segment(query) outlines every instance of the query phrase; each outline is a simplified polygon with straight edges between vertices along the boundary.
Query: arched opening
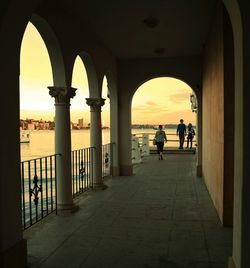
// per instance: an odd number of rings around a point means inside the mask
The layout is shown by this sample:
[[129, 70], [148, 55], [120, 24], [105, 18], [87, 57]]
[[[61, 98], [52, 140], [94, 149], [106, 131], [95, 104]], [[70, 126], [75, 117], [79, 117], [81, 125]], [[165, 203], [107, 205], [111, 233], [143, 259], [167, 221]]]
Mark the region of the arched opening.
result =
[[144, 132], [146, 133], [150, 133], [150, 147], [154, 146], [152, 143], [155, 130], [158, 128], [158, 125], [162, 125], [166, 132], [169, 140], [166, 146], [169, 147], [178, 148], [178, 139], [176, 139], [176, 130], [181, 118], [187, 126], [190, 122], [194, 126], [196, 126], [196, 115], [191, 108], [190, 97], [193, 93], [192, 88], [182, 81], [174, 78], [162, 78], [153, 79], [146, 82], [138, 88], [133, 97], [132, 104], [132, 133], [135, 134]]
[[212, 199], [218, 214], [223, 225], [232, 226], [233, 222], [234, 176], [234, 160], [235, 110], [235, 80], [234, 75], [235, 71], [234, 54], [234, 47], [232, 26], [227, 12], [222, 3], [219, 3], [216, 8], [214, 20], [210, 31], [204, 51], [203, 72], [202, 103], [203, 118], [202, 121], [203, 149], [202, 154], [203, 172], [203, 176]]
[[113, 148], [111, 143], [109, 142], [111, 141], [110, 132], [110, 95], [108, 85], [107, 77], [105, 76], [103, 77], [102, 86], [102, 90], [101, 95], [102, 99], [105, 99], [105, 103], [102, 108], [101, 118], [102, 138], [102, 176], [104, 177], [112, 174], [111, 172], [113, 157]]
[[108, 103], [108, 107], [106, 107], [106, 117], [110, 116], [109, 117], [109, 133], [110, 137], [109, 140], [110, 144], [110, 148], [112, 155], [112, 160], [110, 164], [110, 173], [113, 175], [118, 175], [119, 173], [118, 164], [119, 166], [118, 153], [118, 148], [119, 144], [118, 137], [118, 99], [117, 86], [116, 81], [113, 74], [109, 69], [104, 77], [103, 84], [103, 86], [106, 85], [106, 89], [103, 88], [102, 95], [103, 98], [106, 98], [106, 106]]
[[53, 85], [53, 78], [51, 64], [48, 52], [45, 44], [40, 34], [36, 28], [32, 23], [28, 23], [22, 41], [20, 59], [20, 104], [21, 154], [21, 160], [26, 160], [51, 154], [54, 152], [54, 100], [49, 94], [47, 87], [49, 85]]
[[85, 69], [87, 73], [87, 77], [89, 89], [89, 98], [98, 98], [100, 97], [100, 93], [99, 93], [97, 76], [95, 68], [94, 63], [90, 55], [86, 52], [81, 52], [79, 55], [81, 58], [83, 62], [86, 69]]
[[71, 129], [72, 145], [72, 149], [74, 150], [82, 148], [86, 148], [90, 146], [90, 116], [89, 107], [86, 102], [86, 98], [90, 97], [89, 96], [89, 89], [87, 73], [83, 62], [81, 58], [77, 56], [74, 63], [72, 81], [72, 87], [77, 88], [76, 95], [71, 101]]
[[[247, 239], [249, 231], [247, 231], [248, 225], [247, 223], [248, 219], [245, 215], [250, 210], [244, 210], [248, 207], [245, 203], [242, 209], [242, 199], [246, 200], [241, 196], [242, 192], [242, 182], [241, 178], [243, 178], [242, 168], [243, 164], [246, 165], [247, 158], [242, 160], [243, 155], [242, 151], [242, 147], [243, 141], [239, 140], [237, 148], [237, 154], [238, 158], [237, 163], [237, 170], [236, 174], [237, 182], [237, 191], [238, 193], [236, 206], [238, 209], [235, 219], [237, 231], [235, 235], [236, 240], [235, 243], [235, 255], [237, 263], [237, 267], [241, 265], [241, 254], [243, 250], [245, 260], [242, 265], [246, 265], [248, 267], [246, 263], [247, 258], [246, 255], [248, 254], [247, 249], [248, 249], [247, 244], [242, 243], [241, 239]], [[236, 98], [237, 108], [239, 109], [236, 114], [238, 119], [237, 124], [237, 133], [240, 138], [242, 137], [242, 111], [243, 103], [242, 99], [243, 97], [242, 86], [243, 82], [242, 75], [242, 58], [243, 54], [242, 47], [242, 29], [240, 24], [241, 20], [240, 19], [233, 24], [238, 26], [234, 28], [237, 38], [235, 38], [235, 43], [237, 43], [236, 53], [235, 58], [237, 59], [236, 70], [236, 76], [237, 80], [235, 84], [237, 85], [236, 90], [237, 94]], [[233, 13], [239, 11], [238, 7], [232, 10]], [[4, 78], [3, 88], [7, 84]], [[233, 2], [238, 2], [236, 1], [230, 1], [224, 1], [228, 3]], [[4, 170], [8, 171], [8, 167]], [[10, 86], [5, 88], [10, 89]], [[246, 190], [244, 194], [248, 193]], [[15, 151], [12, 150], [11, 153]], [[10, 177], [15, 177], [14, 175]], [[8, 210], [11, 211], [11, 209]]]
[[[20, 129], [25, 132], [20, 134], [21, 152], [21, 165], [22, 223], [23, 229], [28, 228], [41, 219], [47, 216], [52, 212], [56, 210], [55, 204], [57, 199], [56, 192], [56, 152], [54, 144], [55, 140], [55, 136], [54, 132], [55, 126], [55, 100], [49, 95], [48, 86], [54, 85], [57, 81], [62, 87], [65, 77], [62, 71], [64, 69], [61, 63], [60, 51], [53, 32], [41, 17], [33, 16], [34, 22], [28, 23], [23, 37], [20, 56], [20, 113], [21, 117], [20, 124]], [[42, 193], [40, 196], [36, 195], [37, 186], [41, 188], [37, 191]], [[54, 47], [57, 47], [57, 51], [53, 52]], [[46, 183], [46, 187], [41, 186]], [[56, 41], [50, 43], [52, 40]]]
[[102, 98], [105, 99], [105, 104], [102, 108], [102, 143], [105, 144], [110, 143], [110, 95], [108, 85], [107, 77], [105, 76], [104, 75], [102, 86]]

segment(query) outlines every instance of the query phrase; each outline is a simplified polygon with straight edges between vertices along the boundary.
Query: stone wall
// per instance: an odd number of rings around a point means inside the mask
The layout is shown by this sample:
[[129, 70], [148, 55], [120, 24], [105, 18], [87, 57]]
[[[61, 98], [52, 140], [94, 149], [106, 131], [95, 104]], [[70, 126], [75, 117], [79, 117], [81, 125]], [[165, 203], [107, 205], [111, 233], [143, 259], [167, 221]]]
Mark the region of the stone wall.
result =
[[228, 18], [222, 5], [218, 5], [215, 17], [211, 26], [211, 30], [206, 45], [204, 54], [203, 77], [203, 96], [202, 100], [203, 106], [203, 149], [202, 158], [204, 179], [219, 216], [224, 225], [232, 225], [233, 201], [233, 171], [234, 161], [233, 157], [234, 153], [234, 95], [234, 82], [233, 62], [233, 53], [230, 36], [231, 33]]

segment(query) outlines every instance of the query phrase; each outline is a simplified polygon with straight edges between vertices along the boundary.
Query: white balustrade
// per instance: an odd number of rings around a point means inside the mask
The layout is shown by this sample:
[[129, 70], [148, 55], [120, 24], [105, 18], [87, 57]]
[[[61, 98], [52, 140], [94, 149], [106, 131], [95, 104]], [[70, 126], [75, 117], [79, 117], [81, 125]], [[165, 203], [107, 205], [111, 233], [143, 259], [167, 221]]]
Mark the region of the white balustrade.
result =
[[141, 151], [141, 156], [146, 156], [150, 155], [149, 140], [149, 134], [142, 134], [142, 138]]
[[141, 161], [141, 153], [140, 149], [139, 138], [133, 135], [132, 136], [132, 143], [131, 141], [132, 145], [132, 163], [135, 164], [141, 163], [142, 159]]

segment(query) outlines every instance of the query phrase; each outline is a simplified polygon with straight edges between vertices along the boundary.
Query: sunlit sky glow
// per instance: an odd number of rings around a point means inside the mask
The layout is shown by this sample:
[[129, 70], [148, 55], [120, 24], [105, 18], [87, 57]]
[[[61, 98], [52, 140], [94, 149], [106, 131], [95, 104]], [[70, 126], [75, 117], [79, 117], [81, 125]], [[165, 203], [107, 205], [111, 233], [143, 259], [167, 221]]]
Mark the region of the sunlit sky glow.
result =
[[[29, 118], [49, 120], [53, 120], [54, 116], [54, 99], [49, 95], [47, 87], [53, 85], [52, 71], [47, 49], [39, 33], [33, 25], [29, 22], [24, 35], [21, 49], [20, 72], [20, 115], [22, 119]], [[132, 107], [132, 122], [136, 124], [142, 123], [145, 124], [158, 124], [177, 123], [180, 118], [184, 118], [185, 122], [195, 123], [195, 115], [191, 111], [189, 97], [192, 91], [190, 87], [182, 81], [171, 78], [157, 78], [144, 83], [136, 92], [133, 98]], [[83, 118], [89, 122], [90, 118], [89, 107], [87, 106], [85, 98], [89, 96], [86, 70], [80, 57], [77, 57], [74, 66], [72, 81], [72, 87], [77, 88], [76, 96], [71, 100], [71, 120], [76, 123], [78, 119]], [[109, 125], [109, 100], [107, 99], [105, 105], [102, 110], [102, 119], [106, 125]], [[106, 99], [107, 93], [107, 81], [105, 76], [103, 83], [103, 92], [102, 96]]]
[[132, 116], [134, 124], [142, 123], [157, 124], [178, 123], [181, 117], [186, 122], [191, 122], [193, 125], [195, 122], [195, 116], [190, 107], [190, 94], [192, 93], [192, 89], [185, 83], [179, 80], [172, 78], [156, 78], [158, 79], [153, 79], [143, 84], [136, 92], [133, 98], [132, 107]]

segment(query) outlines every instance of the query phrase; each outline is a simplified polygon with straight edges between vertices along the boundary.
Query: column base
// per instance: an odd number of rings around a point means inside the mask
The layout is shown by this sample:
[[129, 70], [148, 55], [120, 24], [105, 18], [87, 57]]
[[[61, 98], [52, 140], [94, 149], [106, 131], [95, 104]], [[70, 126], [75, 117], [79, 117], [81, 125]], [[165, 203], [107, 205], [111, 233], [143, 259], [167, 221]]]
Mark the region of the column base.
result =
[[120, 165], [120, 175], [123, 176], [132, 176], [133, 174], [133, 166], [131, 165]]
[[24, 239], [22, 239], [22, 240], [18, 242], [12, 247], [2, 252], [0, 252], [0, 260], [1, 268], [8, 268], [12, 267], [25, 268], [27, 267], [27, 241]]
[[197, 165], [196, 168], [196, 176], [198, 177], [202, 177], [202, 165]]
[[108, 188], [109, 187], [102, 182], [98, 182], [96, 184], [94, 181], [93, 186], [93, 190], [98, 190], [96, 191], [100, 190], [104, 190]]
[[70, 212], [72, 213], [78, 210], [79, 208], [79, 206], [73, 203], [71, 204], [59, 204], [58, 203], [57, 208], [59, 212], [64, 212], [62, 211], [66, 212]]
[[119, 172], [118, 167], [115, 166], [111, 166], [112, 177], [113, 176], [119, 176]]
[[229, 257], [228, 268], [236, 268], [235, 261], [234, 263], [233, 257]]

